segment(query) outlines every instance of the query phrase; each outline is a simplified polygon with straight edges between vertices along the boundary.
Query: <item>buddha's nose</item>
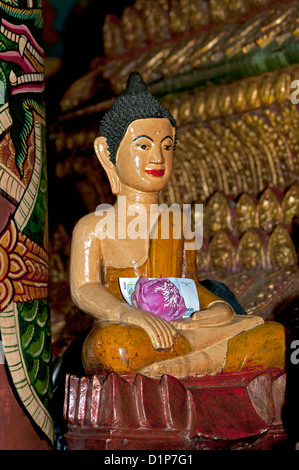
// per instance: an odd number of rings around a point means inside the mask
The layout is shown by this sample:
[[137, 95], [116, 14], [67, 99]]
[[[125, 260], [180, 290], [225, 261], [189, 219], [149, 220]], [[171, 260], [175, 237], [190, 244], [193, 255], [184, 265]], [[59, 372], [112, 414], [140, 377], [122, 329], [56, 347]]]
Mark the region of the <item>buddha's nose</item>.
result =
[[161, 149], [160, 146], [154, 146], [150, 152], [149, 163], [157, 163], [161, 164], [165, 162], [165, 160]]

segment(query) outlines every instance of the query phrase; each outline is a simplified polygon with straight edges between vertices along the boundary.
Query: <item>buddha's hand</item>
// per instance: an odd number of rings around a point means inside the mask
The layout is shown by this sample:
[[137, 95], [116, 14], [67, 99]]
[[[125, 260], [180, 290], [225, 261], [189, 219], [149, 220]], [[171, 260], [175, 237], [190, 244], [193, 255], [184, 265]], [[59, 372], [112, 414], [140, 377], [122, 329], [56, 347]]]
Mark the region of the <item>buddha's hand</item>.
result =
[[230, 322], [236, 314], [229, 304], [220, 300], [212, 302], [205, 310], [194, 312], [190, 318], [176, 320], [170, 322], [174, 327], [179, 330], [193, 329], [197, 327], [204, 326], [211, 326], [222, 325]]
[[130, 307], [130, 308], [125, 310], [125, 311], [121, 317], [121, 320], [127, 323], [139, 326], [144, 329], [150, 338], [152, 342], [154, 349], [169, 349], [173, 347], [174, 343], [174, 336], [177, 334], [175, 328], [167, 321], [157, 316], [146, 311]]

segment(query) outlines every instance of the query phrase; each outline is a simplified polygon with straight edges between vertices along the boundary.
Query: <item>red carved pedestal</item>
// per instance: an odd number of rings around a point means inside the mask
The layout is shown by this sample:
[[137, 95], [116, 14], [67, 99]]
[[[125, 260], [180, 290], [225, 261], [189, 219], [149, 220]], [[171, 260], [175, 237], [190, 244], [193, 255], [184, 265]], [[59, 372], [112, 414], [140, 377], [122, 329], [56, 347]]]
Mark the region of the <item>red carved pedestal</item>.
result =
[[287, 439], [282, 424], [281, 413], [284, 402], [286, 375], [281, 371], [273, 370], [251, 372], [183, 379], [179, 380], [166, 374], [159, 381], [141, 375], [131, 376], [112, 373], [105, 376], [77, 377], [70, 374], [66, 378], [64, 416], [68, 424], [68, 431], [65, 437], [69, 449], [144, 450], [180, 450], [225, 448], [248, 449], [272, 449], [273, 445]]

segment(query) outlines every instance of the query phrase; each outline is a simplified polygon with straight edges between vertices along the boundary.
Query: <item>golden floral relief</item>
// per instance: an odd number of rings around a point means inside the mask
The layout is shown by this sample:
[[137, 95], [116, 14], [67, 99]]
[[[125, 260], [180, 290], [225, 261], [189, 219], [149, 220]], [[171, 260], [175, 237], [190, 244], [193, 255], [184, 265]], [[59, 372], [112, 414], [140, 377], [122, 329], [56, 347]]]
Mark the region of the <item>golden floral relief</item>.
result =
[[278, 196], [271, 188], [267, 188], [259, 199], [257, 206], [257, 223], [260, 228], [267, 233], [271, 233], [274, 228], [278, 223], [282, 222], [282, 214], [281, 205]]
[[236, 218], [237, 230], [240, 235], [244, 233], [250, 229], [256, 226], [256, 203], [254, 199], [250, 194], [243, 193], [237, 202], [236, 207]]
[[290, 225], [296, 217], [299, 217], [299, 186], [298, 184], [294, 184], [289, 188], [284, 197], [282, 203], [283, 218], [285, 223]]
[[291, 237], [286, 227], [280, 224], [279, 223], [274, 230], [269, 239], [267, 251], [268, 264], [273, 268], [281, 268], [289, 266], [296, 265], [298, 261], [296, 250]]
[[230, 272], [234, 271], [236, 264], [236, 255], [235, 251], [236, 242], [233, 236], [229, 231], [225, 230], [221, 230], [215, 235], [209, 243], [208, 253], [209, 261], [209, 267], [213, 270], [221, 271]]
[[257, 228], [253, 228], [244, 233], [240, 240], [238, 245], [236, 259], [237, 257], [237, 262], [241, 270], [249, 270], [264, 269], [267, 267], [266, 258], [266, 251], [267, 235], [263, 232]]

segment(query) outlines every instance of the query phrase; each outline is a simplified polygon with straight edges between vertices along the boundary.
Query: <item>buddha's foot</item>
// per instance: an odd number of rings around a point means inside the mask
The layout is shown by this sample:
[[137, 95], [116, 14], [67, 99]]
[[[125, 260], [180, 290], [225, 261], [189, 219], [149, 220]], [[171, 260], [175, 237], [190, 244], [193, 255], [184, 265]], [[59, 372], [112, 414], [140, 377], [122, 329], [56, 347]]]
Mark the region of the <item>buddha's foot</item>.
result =
[[171, 324], [178, 330], [187, 330], [199, 328], [203, 326], [219, 326], [229, 324], [233, 320], [236, 315], [230, 306], [226, 302], [220, 301], [214, 301], [212, 306], [202, 311], [195, 312], [190, 318], [186, 319], [187, 318], [171, 321]]
[[171, 375], [180, 378], [192, 376], [214, 375], [221, 371], [225, 360], [227, 348], [227, 340], [225, 340], [208, 348], [203, 351], [195, 351], [183, 356], [157, 362], [139, 369], [140, 373], [149, 377], [160, 377], [165, 374]]
[[191, 352], [184, 356], [166, 360], [163, 360], [141, 368], [139, 372], [150, 377], [159, 377], [164, 374], [168, 374], [180, 378], [191, 376], [213, 375], [222, 372], [227, 373], [254, 370], [263, 370], [273, 368], [282, 370], [285, 366], [286, 340], [284, 325], [274, 322], [266, 322], [250, 328], [246, 331], [241, 332], [233, 335], [229, 338], [220, 340], [215, 344], [200, 350]]

